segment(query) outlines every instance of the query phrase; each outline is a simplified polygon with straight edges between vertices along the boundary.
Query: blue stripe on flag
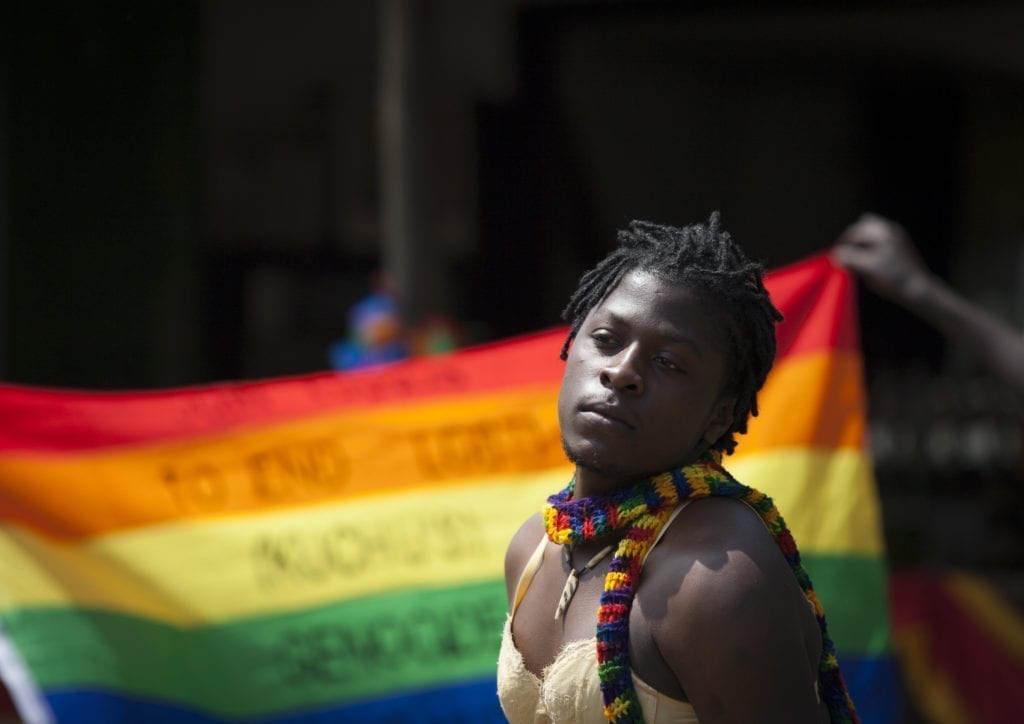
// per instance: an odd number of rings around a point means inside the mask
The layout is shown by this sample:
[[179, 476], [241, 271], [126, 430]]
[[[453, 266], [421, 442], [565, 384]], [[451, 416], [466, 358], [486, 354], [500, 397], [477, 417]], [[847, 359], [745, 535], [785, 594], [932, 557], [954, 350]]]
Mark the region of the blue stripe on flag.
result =
[[[364, 722], [376, 724], [404, 724], [408, 722], [431, 724], [498, 724], [505, 722], [497, 700], [495, 679], [486, 679], [355, 703], [246, 721], [262, 724], [323, 724], [341, 722]], [[93, 690], [65, 690], [46, 692], [46, 698], [57, 721], [63, 724], [221, 724], [229, 721], [170, 704]]]
[[46, 692], [45, 697], [57, 721], [61, 724], [163, 724], [221, 724], [222, 720], [198, 713], [193, 710], [160, 702], [138, 699], [96, 690], [61, 690]]
[[861, 720], [867, 724], [898, 724], [904, 721], [904, 700], [898, 667], [892, 655], [862, 658], [845, 656], [840, 652], [840, 668]]
[[304, 714], [264, 720], [266, 724], [325, 724], [343, 721], [348, 722], [371, 722], [375, 724], [404, 724], [413, 722], [425, 724], [502, 724], [506, 721], [501, 711], [497, 698], [495, 678], [489, 678], [446, 687], [407, 693]]
[[[259, 719], [259, 724], [326, 724], [340, 721], [365, 722], [376, 724], [403, 724], [410, 722], [429, 724], [500, 724], [505, 721], [497, 701], [495, 679], [488, 678], [451, 686], [400, 694], [384, 698]], [[225, 720], [168, 704], [90, 690], [47, 692], [46, 697], [58, 722], [72, 724], [221, 724]], [[874, 724], [899, 724], [903, 719], [904, 704], [896, 662], [890, 657], [861, 658], [842, 656], [841, 669], [862, 721]]]

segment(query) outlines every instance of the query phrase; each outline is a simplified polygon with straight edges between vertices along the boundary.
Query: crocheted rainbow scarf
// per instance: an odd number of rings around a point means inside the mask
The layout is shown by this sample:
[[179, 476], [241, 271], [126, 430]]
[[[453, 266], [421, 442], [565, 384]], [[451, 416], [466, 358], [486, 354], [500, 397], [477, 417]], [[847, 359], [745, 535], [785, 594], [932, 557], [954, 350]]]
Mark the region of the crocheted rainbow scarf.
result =
[[827, 705], [833, 724], [858, 724], [859, 720], [839, 670], [834, 644], [828, 634], [823, 608], [802, 565], [795, 543], [781, 516], [769, 497], [735, 480], [721, 465], [721, 453], [710, 452], [691, 465], [658, 475], [635, 486], [608, 494], [573, 500], [574, 480], [561, 492], [549, 497], [543, 514], [548, 536], [556, 544], [572, 544], [599, 539], [615, 531], [628, 530], [614, 553], [601, 595], [597, 616], [597, 655], [605, 718], [614, 723], [643, 722], [643, 713], [633, 684], [629, 656], [629, 616], [642, 563], [658, 532], [679, 502], [713, 496], [742, 500], [755, 510], [766, 524], [812, 606], [821, 631], [823, 645], [819, 668], [820, 693]]

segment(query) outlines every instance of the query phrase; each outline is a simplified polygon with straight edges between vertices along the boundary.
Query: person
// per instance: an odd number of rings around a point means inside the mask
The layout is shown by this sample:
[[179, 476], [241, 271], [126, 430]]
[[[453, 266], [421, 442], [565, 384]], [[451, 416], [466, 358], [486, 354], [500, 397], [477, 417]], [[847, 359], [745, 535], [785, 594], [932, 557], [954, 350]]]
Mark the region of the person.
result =
[[572, 481], [517, 530], [506, 552], [505, 574], [509, 606], [498, 662], [498, 699], [509, 722], [612, 722], [793, 723], [858, 721], [839, 670], [820, 606], [789, 533], [769, 498], [733, 479], [721, 464], [757, 410], [757, 395], [775, 359], [775, 324], [781, 319], [763, 284], [761, 265], [751, 262], [723, 228], [716, 211], [706, 223], [677, 228], [636, 220], [618, 234], [619, 247], [582, 277], [563, 314], [571, 327], [561, 354], [566, 363], [557, 409], [565, 453], [576, 468]]
[[328, 359], [331, 368], [337, 370], [350, 370], [366, 368], [399, 361], [409, 356], [406, 331], [402, 321], [398, 300], [388, 275], [378, 271], [372, 277], [370, 293], [358, 301], [348, 309], [348, 333], [346, 337], [332, 343], [328, 349]]
[[1024, 401], [1024, 334], [990, 312], [956, 291], [929, 270], [921, 258], [905, 229], [894, 221], [868, 212], [844, 230], [835, 243], [833, 254], [837, 262], [857, 274], [871, 290], [925, 320], [948, 339], [971, 353], [995, 376], [1007, 385], [1019, 402]]

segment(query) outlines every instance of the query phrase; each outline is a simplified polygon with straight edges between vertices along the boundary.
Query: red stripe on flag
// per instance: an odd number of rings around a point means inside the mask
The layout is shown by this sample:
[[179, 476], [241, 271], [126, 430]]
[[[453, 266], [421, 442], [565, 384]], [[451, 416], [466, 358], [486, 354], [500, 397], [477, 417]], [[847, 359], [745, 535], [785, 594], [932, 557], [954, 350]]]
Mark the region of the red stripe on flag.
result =
[[317, 415], [390, 404], [419, 403], [442, 398], [450, 400], [466, 395], [503, 391], [534, 385], [556, 385], [564, 369], [558, 353], [567, 331], [558, 329], [440, 356], [414, 359], [371, 370], [321, 374], [248, 383], [227, 384], [149, 392], [94, 393], [0, 385], [0, 451], [67, 452], [196, 438], [243, 429], [249, 429]]
[[765, 282], [774, 303], [782, 312], [786, 319], [777, 326], [777, 361], [785, 357], [792, 357], [810, 352], [832, 349], [859, 351], [859, 343], [853, 281], [847, 272], [835, 264], [827, 254], [820, 254], [766, 275]]
[[[567, 330], [560, 328], [442, 356], [409, 360], [373, 370], [320, 374], [247, 383], [224, 384], [162, 391], [94, 393], [0, 385], [0, 451], [59, 453], [190, 439], [291, 421], [299, 418], [382, 405], [412, 403], [482, 393], [499, 392], [532, 385], [557, 385], [564, 369], [558, 353]], [[818, 255], [766, 275], [766, 285], [785, 318], [778, 328], [778, 359], [826, 349], [857, 350], [852, 281], [825, 255]]]

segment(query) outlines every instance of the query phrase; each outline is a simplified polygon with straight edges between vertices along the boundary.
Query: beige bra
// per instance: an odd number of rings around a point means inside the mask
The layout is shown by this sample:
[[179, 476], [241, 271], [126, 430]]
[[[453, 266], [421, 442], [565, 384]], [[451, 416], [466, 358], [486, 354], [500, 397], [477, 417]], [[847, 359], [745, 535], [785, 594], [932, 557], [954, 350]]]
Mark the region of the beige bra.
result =
[[[544, 537], [528, 562], [518, 582], [512, 607], [504, 627], [497, 671], [498, 695], [503, 712], [511, 724], [602, 724], [606, 722], [603, 712], [596, 653], [596, 638], [574, 641], [564, 645], [552, 663], [545, 668], [542, 679], [526, 669], [523, 659], [512, 638], [512, 619], [542, 561], [547, 541]], [[634, 675], [633, 680], [647, 724], [693, 724], [698, 722], [695, 711], [689, 703], [663, 695]], [[676, 508], [661, 530], [648, 552], [653, 549], [676, 516], [689, 501]]]

